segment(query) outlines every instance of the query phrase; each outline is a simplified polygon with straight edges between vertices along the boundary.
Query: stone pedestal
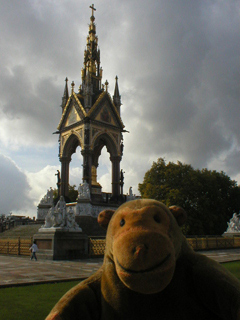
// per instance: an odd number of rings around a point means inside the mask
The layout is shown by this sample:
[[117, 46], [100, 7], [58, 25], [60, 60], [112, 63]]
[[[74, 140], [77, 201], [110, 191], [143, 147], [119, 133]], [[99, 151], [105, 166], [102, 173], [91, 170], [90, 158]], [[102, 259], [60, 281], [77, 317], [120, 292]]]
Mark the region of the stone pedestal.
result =
[[53, 205], [53, 190], [51, 187], [44, 196], [39, 203], [37, 207], [37, 221], [42, 222], [44, 221], [47, 215], [49, 210]]
[[91, 193], [91, 200], [94, 202], [104, 202], [104, 200], [102, 194], [102, 189], [101, 185], [97, 184], [93, 185], [92, 184]]
[[48, 203], [42, 204], [44, 203], [39, 203], [39, 205], [37, 207], [37, 221], [42, 222], [44, 222], [45, 219], [49, 210], [52, 206], [52, 204], [46, 204]]
[[33, 239], [36, 240], [37, 245], [39, 250], [37, 254], [39, 258], [54, 260], [71, 260], [75, 259], [86, 258], [88, 254], [88, 236], [78, 231], [65, 230], [61, 228], [41, 228], [38, 233], [34, 235]]
[[[85, 200], [78, 200], [78, 201], [75, 206], [72, 206], [76, 217], [79, 216], [91, 216], [97, 218], [100, 212], [106, 209], [116, 210], [119, 206], [118, 204], [109, 204], [105, 203], [93, 204], [92, 202]], [[81, 224], [80, 227], [82, 227]]]

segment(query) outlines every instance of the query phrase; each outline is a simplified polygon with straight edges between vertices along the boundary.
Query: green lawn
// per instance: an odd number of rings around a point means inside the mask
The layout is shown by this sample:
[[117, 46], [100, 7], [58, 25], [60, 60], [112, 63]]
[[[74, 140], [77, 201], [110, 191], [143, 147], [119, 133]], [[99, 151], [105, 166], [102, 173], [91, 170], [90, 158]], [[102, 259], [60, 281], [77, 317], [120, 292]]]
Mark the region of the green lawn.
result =
[[[10, 288], [0, 289], [0, 319], [9, 320], [44, 320], [52, 308], [55, 304], [67, 291], [78, 283], [78, 280], [73, 282], [66, 282], [50, 284], [46, 284], [29, 286], [16, 287]], [[225, 263], [222, 265], [227, 268], [231, 272], [240, 280], [240, 261], [235, 262]]]
[[232, 273], [240, 280], [240, 261], [237, 261], [233, 262], [223, 263], [222, 265]]
[[78, 283], [78, 280], [73, 282], [66, 282], [50, 284], [45, 284], [29, 286], [16, 287], [0, 289], [0, 319], [5, 320], [44, 320], [52, 308], [55, 304], [67, 291]]

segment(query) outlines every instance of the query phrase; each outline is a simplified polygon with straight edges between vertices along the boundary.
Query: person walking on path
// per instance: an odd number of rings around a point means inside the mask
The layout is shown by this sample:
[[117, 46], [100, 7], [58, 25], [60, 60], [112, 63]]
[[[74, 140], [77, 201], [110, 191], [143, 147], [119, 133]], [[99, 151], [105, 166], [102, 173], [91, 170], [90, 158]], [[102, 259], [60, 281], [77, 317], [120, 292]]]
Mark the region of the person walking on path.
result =
[[34, 257], [35, 261], [37, 261], [37, 258], [36, 253], [38, 250], [38, 248], [35, 239], [33, 242], [33, 245], [28, 249], [31, 250], [32, 254], [31, 257], [31, 259], [32, 261]]

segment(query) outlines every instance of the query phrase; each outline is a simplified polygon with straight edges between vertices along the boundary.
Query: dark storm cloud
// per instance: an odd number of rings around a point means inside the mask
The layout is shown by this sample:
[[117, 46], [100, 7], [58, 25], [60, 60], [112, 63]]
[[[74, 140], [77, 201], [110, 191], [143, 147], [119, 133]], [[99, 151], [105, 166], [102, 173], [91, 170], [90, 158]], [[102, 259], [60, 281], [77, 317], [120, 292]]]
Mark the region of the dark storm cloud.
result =
[[[2, 115], [7, 121], [4, 132], [2, 131], [1, 137], [6, 139], [12, 142], [11, 135], [15, 144], [20, 145], [42, 144], [47, 145], [53, 143], [54, 139], [52, 135], [53, 130], [56, 128], [57, 124], [58, 110], [60, 114], [60, 108], [57, 108], [57, 102], [54, 98], [59, 92], [55, 85], [54, 79], [47, 77], [36, 82], [32, 82], [25, 69], [23, 66], [16, 66], [12, 68], [11, 73], [6, 69], [0, 69], [5, 81], [0, 84], [0, 95], [5, 98], [1, 104], [1, 111]], [[4, 126], [2, 123], [2, 130]]]
[[[80, 78], [81, 64], [76, 69], [76, 61], [79, 55], [79, 48], [81, 41], [85, 43], [84, 37], [78, 38], [78, 29], [81, 23], [76, 15], [75, 1], [70, 1], [58, 4], [46, 1], [41, 2], [24, 0], [17, 1], [2, 2], [0, 14], [1, 44], [0, 43], [1, 57], [0, 70], [1, 74], [0, 85], [0, 108], [2, 123], [2, 140], [13, 140], [15, 144], [25, 144], [30, 145], [52, 143], [54, 138], [51, 133], [56, 130], [61, 114], [60, 105], [64, 87], [64, 82], [67, 72]], [[23, 133], [12, 139], [9, 131], [13, 132], [13, 130]], [[82, 8], [83, 3], [78, 6], [78, 12]], [[7, 127], [3, 134], [3, 126]], [[71, 50], [67, 49], [71, 43]], [[65, 14], [70, 10], [71, 14]], [[82, 42], [82, 52], [84, 47]]]
[[1, 175], [0, 184], [0, 214], [9, 214], [9, 212], [13, 210], [17, 211], [19, 210], [23, 212], [31, 203], [28, 194], [30, 190], [30, 187], [27, 181], [26, 175], [22, 172], [19, 169], [10, 159], [0, 154], [0, 171]]
[[[163, 1], [159, 2], [150, 2], [149, 7], [144, 14], [142, 8], [136, 5], [134, 21], [128, 38], [131, 50], [128, 55], [131, 62], [130, 71], [126, 72], [134, 81], [138, 89], [134, 102], [138, 110], [135, 114], [135, 122], [139, 121], [140, 126], [138, 131], [137, 126], [131, 131], [133, 135], [131, 140], [134, 152], [141, 151], [144, 144], [144, 153], [150, 154], [154, 153], [159, 155], [175, 153], [180, 160], [184, 160], [198, 167], [207, 166], [211, 161], [232, 148], [233, 139], [239, 141], [239, 135], [238, 124], [240, 116], [239, 103], [239, 32], [239, 13], [236, 1], [213, 1], [209, 2], [199, 1]], [[132, 127], [130, 108], [123, 111], [129, 121], [129, 127]], [[234, 173], [238, 172], [238, 165]]]

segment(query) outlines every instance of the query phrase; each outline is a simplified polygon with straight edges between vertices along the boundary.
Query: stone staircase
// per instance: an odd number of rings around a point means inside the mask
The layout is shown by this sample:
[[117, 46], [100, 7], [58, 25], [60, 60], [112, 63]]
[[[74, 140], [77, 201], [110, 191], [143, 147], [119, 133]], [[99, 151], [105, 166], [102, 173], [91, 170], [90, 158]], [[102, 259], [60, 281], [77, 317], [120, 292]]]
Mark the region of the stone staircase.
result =
[[41, 224], [33, 224], [29, 225], [20, 225], [0, 233], [0, 239], [8, 239], [6, 238], [12, 239], [20, 237], [20, 238], [25, 239], [33, 237], [34, 234], [38, 232], [38, 231], [41, 226]]

